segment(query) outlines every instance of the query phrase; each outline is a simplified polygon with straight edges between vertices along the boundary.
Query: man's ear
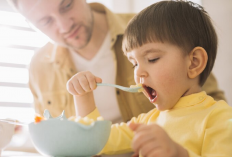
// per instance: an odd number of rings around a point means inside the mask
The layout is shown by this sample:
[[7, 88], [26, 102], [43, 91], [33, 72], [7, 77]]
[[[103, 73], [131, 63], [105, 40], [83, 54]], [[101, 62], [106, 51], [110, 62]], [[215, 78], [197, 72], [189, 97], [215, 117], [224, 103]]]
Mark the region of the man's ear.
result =
[[187, 55], [189, 55], [190, 63], [188, 71], [188, 77], [192, 79], [195, 78], [201, 74], [205, 68], [207, 64], [208, 58], [207, 52], [206, 52], [204, 48], [200, 47], [196, 47]]

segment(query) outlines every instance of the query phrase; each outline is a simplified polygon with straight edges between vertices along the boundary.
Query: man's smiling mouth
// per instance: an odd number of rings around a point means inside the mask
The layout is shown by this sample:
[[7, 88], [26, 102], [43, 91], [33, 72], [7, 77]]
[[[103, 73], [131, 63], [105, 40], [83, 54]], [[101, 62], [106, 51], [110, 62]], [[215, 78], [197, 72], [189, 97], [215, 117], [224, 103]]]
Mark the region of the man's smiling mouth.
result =
[[155, 102], [157, 99], [157, 92], [152, 88], [148, 86], [144, 85], [143, 84], [143, 89], [144, 87], [146, 94], [147, 92], [147, 96], [148, 96], [151, 103], [155, 103]]

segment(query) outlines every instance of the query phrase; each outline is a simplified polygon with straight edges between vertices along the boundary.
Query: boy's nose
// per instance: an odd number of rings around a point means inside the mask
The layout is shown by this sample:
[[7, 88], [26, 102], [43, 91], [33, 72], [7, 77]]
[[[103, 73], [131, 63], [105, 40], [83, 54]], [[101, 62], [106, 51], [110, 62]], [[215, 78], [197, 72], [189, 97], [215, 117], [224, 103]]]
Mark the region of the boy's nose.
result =
[[148, 76], [148, 74], [146, 70], [140, 66], [138, 66], [135, 72], [136, 77], [140, 79], [140, 78], [144, 78]]

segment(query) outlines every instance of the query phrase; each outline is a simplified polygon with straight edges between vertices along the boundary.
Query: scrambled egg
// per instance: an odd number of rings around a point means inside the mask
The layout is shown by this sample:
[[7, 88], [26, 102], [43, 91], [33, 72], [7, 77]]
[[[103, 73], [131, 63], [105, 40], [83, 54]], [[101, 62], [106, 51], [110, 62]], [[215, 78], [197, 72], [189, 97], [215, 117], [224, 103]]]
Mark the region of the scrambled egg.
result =
[[143, 92], [144, 88], [142, 86], [142, 84], [140, 83], [138, 84], [129, 86], [131, 87], [129, 88], [141, 87], [142, 87], [142, 88], [139, 89], [138, 92]]
[[[69, 120], [80, 123], [86, 125], [90, 125], [95, 121], [92, 119], [90, 119], [86, 117], [83, 118], [79, 117], [71, 116], [73, 117], [68, 118], [68, 120]], [[104, 119], [102, 117], [98, 117], [97, 120], [97, 121], [101, 121]]]

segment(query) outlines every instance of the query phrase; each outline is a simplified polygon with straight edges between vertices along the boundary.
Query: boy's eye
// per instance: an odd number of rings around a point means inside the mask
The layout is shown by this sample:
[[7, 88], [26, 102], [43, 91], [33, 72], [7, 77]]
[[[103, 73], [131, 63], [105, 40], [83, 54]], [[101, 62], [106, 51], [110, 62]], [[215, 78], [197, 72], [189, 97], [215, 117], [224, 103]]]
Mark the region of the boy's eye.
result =
[[153, 63], [157, 61], [158, 60], [160, 59], [158, 58], [153, 59], [147, 60], [151, 63]]

